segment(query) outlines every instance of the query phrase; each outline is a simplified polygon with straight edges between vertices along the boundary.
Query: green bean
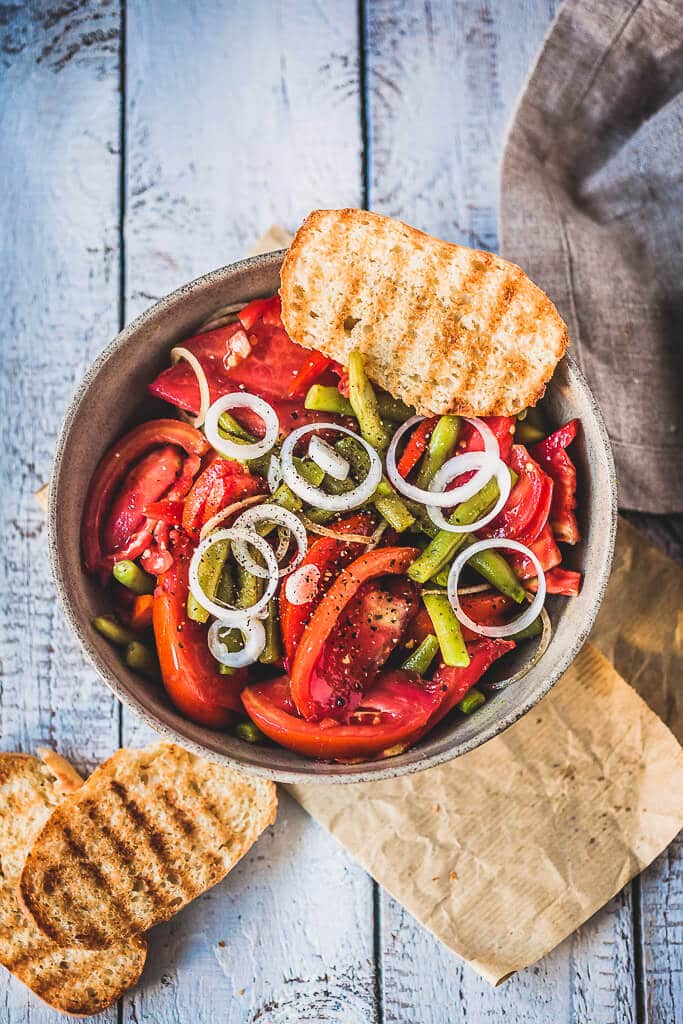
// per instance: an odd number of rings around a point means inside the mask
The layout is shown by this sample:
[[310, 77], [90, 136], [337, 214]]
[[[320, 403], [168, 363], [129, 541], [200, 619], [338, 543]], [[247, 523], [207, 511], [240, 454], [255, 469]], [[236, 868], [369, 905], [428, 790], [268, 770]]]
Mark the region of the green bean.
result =
[[518, 421], [515, 428], [515, 441], [526, 445], [530, 444], [534, 444], [545, 438], [546, 434], [544, 431], [526, 420], [522, 421]]
[[[220, 583], [222, 574], [229, 552], [229, 542], [224, 540], [215, 543], [208, 549], [202, 558], [198, 568], [198, 577], [201, 589], [210, 600], [214, 598]], [[194, 597], [190, 590], [187, 600], [187, 614], [191, 620], [201, 623], [207, 623], [210, 614]]]
[[528, 626], [516, 633], [511, 635], [509, 639], [519, 642], [534, 638], [538, 636], [542, 633], [543, 626], [541, 617], [539, 616], [528, 625]]
[[306, 514], [308, 519], [317, 524], [321, 525], [325, 525], [329, 523], [337, 516], [337, 512], [329, 510], [317, 509], [310, 509]]
[[[276, 490], [273, 494], [270, 500], [279, 506], [293, 512], [301, 511], [303, 503], [299, 497], [291, 490], [287, 484], [283, 483]], [[263, 523], [256, 528], [258, 533], [266, 536], [272, 530], [273, 524]]]
[[314, 384], [309, 388], [304, 401], [305, 408], [310, 411], [324, 412], [339, 415], [354, 416], [354, 412], [349, 400], [342, 395], [336, 387]]
[[390, 496], [376, 496], [373, 500], [374, 507], [391, 528], [398, 533], [402, 533], [412, 527], [415, 523], [415, 519], [402, 500], [396, 495]]
[[471, 662], [462, 636], [460, 625], [454, 613], [446, 594], [423, 594], [423, 601], [430, 617], [441, 651], [442, 659], [447, 666], [466, 667]]
[[349, 399], [359, 424], [360, 432], [364, 439], [379, 452], [384, 452], [388, 446], [390, 439], [382, 422], [374, 389], [366, 373], [362, 357], [359, 351], [355, 350], [350, 353], [349, 360]]
[[[306, 410], [356, 417], [351, 402], [340, 393], [336, 387], [313, 384], [307, 394], [304, 402]], [[415, 412], [400, 400], [383, 391], [376, 391], [376, 397], [379, 414], [382, 419], [392, 422], [403, 422]]]
[[[468, 564], [501, 593], [513, 599], [516, 603], [521, 604], [526, 599], [526, 593], [514, 571], [502, 554], [498, 550], [488, 549], [476, 553], [468, 560]], [[468, 535], [468, 543], [476, 539]]]
[[128, 560], [123, 560], [115, 563], [112, 571], [115, 579], [124, 586], [131, 590], [137, 595], [148, 594], [153, 594], [156, 583], [154, 577], [142, 570], [134, 561]]
[[227, 605], [232, 605], [235, 600], [235, 583], [231, 564], [227, 559], [224, 564], [216, 590], [215, 597], [218, 602]]
[[[400, 533], [412, 527], [415, 523], [415, 516], [406, 503], [394, 490], [384, 475], [373, 496], [372, 501], [378, 512], [393, 529]], [[336, 443], [335, 448], [350, 464], [351, 472], [355, 479], [364, 479], [369, 471], [370, 463], [368, 454], [355, 438], [345, 437]]]
[[244, 721], [236, 724], [233, 729], [234, 735], [246, 742], [254, 744], [265, 741], [265, 736], [252, 721]]
[[461, 421], [460, 416], [445, 415], [440, 417], [431, 435], [427, 451], [423, 457], [421, 466], [416, 482], [418, 487], [426, 490], [436, 474], [453, 453], [460, 433]]
[[259, 657], [260, 662], [268, 665], [277, 663], [280, 659], [282, 655], [278, 609], [277, 600], [273, 599], [269, 602], [268, 609], [268, 616], [264, 623], [266, 636], [266, 641], [264, 649]]
[[457, 705], [458, 709], [465, 714], [471, 714], [486, 702], [486, 696], [479, 690], [473, 687]]
[[[446, 565], [450, 563], [455, 554], [462, 546], [469, 534], [457, 534], [440, 529], [425, 550], [408, 569], [408, 576], [418, 583], [425, 583], [437, 574]], [[478, 521], [495, 503], [499, 494], [497, 481], [493, 478], [474, 496], [461, 504], [451, 515], [449, 521], [453, 525], [466, 525]]]
[[435, 656], [439, 649], [439, 642], [434, 634], [428, 634], [416, 649], [410, 653], [401, 666], [403, 670], [416, 672], [422, 676], [427, 672]]
[[323, 469], [312, 460], [308, 458], [301, 459], [297, 457], [293, 457], [293, 462], [300, 475], [306, 482], [315, 487], [320, 487], [324, 481], [325, 473]]
[[238, 565], [237, 568], [237, 578], [238, 582], [237, 589], [236, 607], [242, 609], [251, 608], [262, 596], [264, 580]]
[[238, 439], [248, 443], [256, 442], [256, 438], [248, 431], [228, 412], [223, 412], [220, 416], [218, 421], [219, 429], [225, 434], [232, 435], [233, 439]]
[[130, 643], [136, 640], [137, 635], [120, 624], [114, 616], [100, 616], [93, 619], [92, 624], [103, 637], [116, 646], [126, 646]]
[[[235, 628], [225, 627], [218, 630], [218, 638], [230, 653], [236, 653], [244, 648], [244, 638], [240, 630]], [[237, 669], [219, 662], [219, 674], [224, 675], [233, 675]]]
[[157, 659], [153, 653], [143, 644], [138, 641], [133, 641], [126, 646], [125, 657], [126, 664], [132, 669], [145, 675], [152, 679], [157, 680], [161, 677]]

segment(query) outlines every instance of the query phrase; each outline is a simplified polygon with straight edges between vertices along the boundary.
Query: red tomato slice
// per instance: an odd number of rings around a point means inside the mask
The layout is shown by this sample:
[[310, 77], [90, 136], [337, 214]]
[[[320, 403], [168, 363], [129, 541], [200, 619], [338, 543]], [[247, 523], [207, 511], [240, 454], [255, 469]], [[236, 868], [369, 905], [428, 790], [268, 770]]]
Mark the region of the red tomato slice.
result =
[[371, 685], [392, 652], [398, 647], [409, 621], [417, 607], [418, 597], [416, 587], [407, 579], [389, 581], [385, 587], [373, 582], [365, 583], [342, 612], [311, 673], [306, 686], [299, 689], [301, 697], [306, 702], [307, 716], [318, 721], [327, 718], [348, 722], [350, 714], [363, 702], [363, 695]]
[[402, 575], [419, 553], [419, 549], [411, 548], [386, 547], [373, 550], [362, 555], [341, 571], [321, 600], [307, 625], [293, 659], [291, 669], [291, 693], [297, 708], [305, 718], [317, 719], [318, 708], [315, 696], [311, 691], [311, 679], [316, 665], [326, 643], [344, 610], [367, 580], [386, 575]]
[[397, 464], [398, 471], [405, 479], [417, 464], [428, 447], [431, 435], [440, 417], [434, 416], [422, 420], [411, 434], [408, 442]]
[[128, 473], [113, 500], [102, 533], [102, 540], [105, 551], [114, 552], [126, 546], [134, 532], [145, 523], [145, 507], [161, 498], [176, 481], [181, 471], [182, 457], [178, 447], [167, 445], [144, 456]]
[[[562, 557], [561, 551], [558, 547], [550, 524], [547, 523], [536, 540], [529, 546], [539, 560], [544, 570], [549, 570], [560, 564]], [[531, 560], [526, 556], [514, 551], [505, 551], [505, 555], [520, 580], [526, 580], [536, 575], [536, 568]]]
[[242, 711], [240, 692], [246, 680], [247, 670], [238, 670], [231, 676], [221, 675], [207, 645], [207, 627], [188, 619], [186, 609], [188, 590], [187, 577], [191, 550], [176, 551], [173, 564], [159, 580], [154, 594], [153, 615], [153, 627], [164, 686], [176, 707], [191, 720], [215, 728], [222, 728], [234, 721], [235, 714]]
[[373, 759], [398, 753], [408, 748], [423, 731], [442, 701], [442, 687], [424, 683], [414, 674], [397, 670], [382, 674], [365, 696], [348, 724], [340, 724], [332, 719], [312, 723], [298, 717], [286, 677], [252, 685], [242, 691], [242, 701], [249, 716], [268, 737], [283, 746], [305, 756], [340, 761]]
[[[298, 605], [291, 603], [286, 596], [286, 586], [281, 586], [279, 603], [281, 632], [287, 661], [292, 659], [304, 631], [305, 626], [329, 585], [342, 569], [362, 553], [364, 545], [349, 543], [327, 537], [317, 537], [310, 545], [301, 566], [315, 566], [320, 574], [316, 595], [311, 601]], [[367, 513], [362, 513], [333, 524], [335, 532], [369, 536], [374, 526], [373, 517]]]
[[[207, 452], [209, 445], [204, 436], [190, 424], [170, 419], [159, 419], [146, 422], [135, 428], [118, 441], [102, 458], [91, 479], [81, 522], [81, 537], [85, 566], [89, 572], [109, 573], [114, 563], [123, 558], [137, 558], [151, 540], [151, 529], [146, 524], [133, 535], [129, 544], [114, 554], [104, 554], [102, 543], [103, 526], [113, 500], [126, 476], [134, 465], [153, 448], [170, 445], [183, 449], [189, 456], [185, 464], [199, 465], [195, 460]], [[172, 498], [185, 474], [185, 467], [179, 479], [169, 493]]]
[[298, 396], [305, 396], [310, 386], [321, 377], [331, 364], [332, 360], [316, 351], [313, 351], [306, 360], [290, 385], [288, 389], [288, 394], [290, 398], [295, 398]]
[[565, 449], [575, 440], [578, 427], [578, 420], [574, 419], [531, 448], [531, 452], [555, 483], [550, 513], [550, 521], [558, 541], [574, 545], [580, 540], [580, 534], [575, 514], [576, 504], [576, 470], [570, 457]]
[[[516, 421], [515, 417], [481, 417], [482, 421], [487, 424], [494, 434], [499, 444], [500, 457], [504, 462], [509, 463]], [[480, 434], [471, 424], [463, 421], [457, 448], [457, 454], [484, 450], [484, 444]]]
[[[511, 599], [497, 592], [483, 592], [479, 594], [461, 596], [461, 604], [464, 610], [474, 621], [483, 625], [501, 625], [507, 621], [507, 612], [513, 607], [514, 603]], [[434, 634], [434, 627], [426, 608], [422, 604], [410, 622], [406, 632], [407, 638], [413, 641], [412, 650], [424, 640], [427, 635]], [[480, 640], [481, 636], [461, 625], [463, 637], [466, 641], [475, 640]]]
[[230, 459], [215, 458], [197, 479], [185, 500], [182, 519], [183, 530], [196, 541], [203, 525], [212, 516], [227, 506], [244, 498], [264, 492], [266, 483], [259, 477], [254, 476], [240, 463]]
[[462, 668], [440, 665], [433, 677], [432, 683], [446, 688], [444, 698], [429, 723], [429, 730], [445, 717], [477, 682], [481, 679], [490, 666], [499, 658], [515, 648], [516, 644], [512, 639], [481, 638], [466, 645], [470, 659], [469, 666]]
[[518, 479], [511, 491], [508, 500], [498, 516], [477, 534], [482, 536], [515, 539], [528, 546], [536, 540], [546, 523], [550, 512], [553, 490], [553, 482], [530, 456], [526, 448], [521, 445], [513, 445], [511, 451], [510, 463], [512, 467], [518, 475]]
[[[548, 594], [557, 594], [567, 596], [578, 596], [582, 580], [582, 574], [576, 571], [568, 570], [559, 567], [555, 567], [545, 573], [546, 585], [546, 590]], [[537, 591], [538, 587], [537, 578], [529, 580], [526, 585], [527, 589], [533, 592]]]

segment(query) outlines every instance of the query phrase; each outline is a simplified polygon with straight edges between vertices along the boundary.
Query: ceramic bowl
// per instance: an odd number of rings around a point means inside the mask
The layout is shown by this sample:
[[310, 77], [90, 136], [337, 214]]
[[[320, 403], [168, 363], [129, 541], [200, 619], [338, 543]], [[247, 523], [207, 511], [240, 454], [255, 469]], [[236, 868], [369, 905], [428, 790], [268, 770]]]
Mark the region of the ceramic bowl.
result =
[[[156, 304], [123, 330], [90, 367], [69, 408], [58, 440], [51, 485], [49, 509], [49, 544], [56, 584], [67, 618], [88, 658], [115, 694], [157, 732], [199, 754], [258, 775], [289, 782], [348, 782], [378, 779], [425, 769], [459, 756], [499, 734], [532, 708], [550, 689], [574, 659], [588, 635], [602, 599], [610, 569], [616, 525], [616, 489], [613, 461], [603, 420], [584, 378], [570, 357], [560, 363], [543, 402], [552, 422], [558, 425], [576, 416], [583, 428], [571, 451], [578, 470], [579, 520], [583, 540], [567, 557], [568, 564], [585, 572], [581, 594], [576, 598], [551, 597], [547, 605], [554, 627], [548, 650], [520, 682], [494, 695], [472, 717], [451, 716], [413, 748], [391, 759], [351, 766], [317, 763], [275, 746], [250, 745], [226, 733], [211, 730], [188, 721], [173, 708], [163, 689], [128, 670], [119, 655], [91, 626], [93, 617], [108, 610], [106, 598], [96, 582], [82, 572], [79, 536], [81, 512], [90, 477], [101, 455], [130, 424], [145, 415], [146, 385], [167, 364], [171, 346], [189, 336], [221, 306], [274, 293], [278, 287], [282, 252], [251, 258], [213, 272], [186, 285]], [[526, 649], [506, 658], [505, 674], [514, 669], [510, 658], [529, 659], [529, 644]]]

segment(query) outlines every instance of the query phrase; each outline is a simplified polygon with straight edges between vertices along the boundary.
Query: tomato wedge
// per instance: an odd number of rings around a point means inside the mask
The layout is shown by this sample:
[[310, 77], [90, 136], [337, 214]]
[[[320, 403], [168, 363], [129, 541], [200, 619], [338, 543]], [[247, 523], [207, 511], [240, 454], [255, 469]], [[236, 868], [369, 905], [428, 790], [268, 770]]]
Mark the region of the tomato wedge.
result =
[[341, 614], [314, 667], [306, 688], [308, 717], [317, 720], [329, 718], [347, 722], [391, 654], [398, 646], [418, 603], [417, 589], [411, 580], [393, 578], [384, 583], [369, 581], [363, 584]]
[[[499, 445], [500, 457], [504, 462], [509, 463], [516, 421], [515, 417], [481, 417], [484, 423], [488, 425], [494, 434]], [[457, 448], [457, 454], [484, 450], [484, 443], [479, 431], [467, 422], [463, 422]]]
[[531, 448], [531, 452], [555, 483], [550, 513], [550, 520], [557, 540], [572, 545], [581, 539], [575, 512], [576, 506], [576, 469], [566, 449], [576, 437], [578, 426], [578, 420], [574, 419]]
[[[545, 573], [546, 585], [546, 590], [548, 594], [555, 594], [567, 596], [578, 596], [582, 580], [582, 573], [557, 567], [555, 567]], [[537, 578], [529, 580], [526, 586], [529, 591], [536, 592], [538, 585]]]
[[511, 491], [507, 502], [496, 518], [478, 533], [482, 536], [515, 539], [528, 546], [537, 539], [546, 523], [550, 512], [553, 490], [553, 481], [532, 458], [525, 447], [521, 445], [513, 445], [511, 449], [510, 464], [518, 475], [518, 479]]
[[176, 481], [181, 471], [182, 457], [177, 446], [167, 445], [144, 456], [128, 473], [114, 497], [102, 531], [103, 544], [106, 551], [113, 552], [125, 547], [133, 534], [144, 522], [146, 517], [145, 508], [148, 504], [158, 501]]
[[93, 474], [85, 503], [81, 525], [81, 540], [86, 570], [93, 572], [110, 572], [116, 560], [127, 557], [133, 558], [141, 554], [151, 537], [151, 530], [142, 529], [136, 543], [114, 553], [103, 551], [103, 529], [106, 515], [121, 484], [133, 466], [151, 449], [167, 445], [172, 445], [182, 449], [190, 456], [203, 456], [209, 448], [209, 444], [203, 434], [187, 423], [169, 419], [157, 419], [142, 424], [125, 435], [104, 455]]
[[286, 677], [249, 686], [242, 691], [242, 702], [249, 716], [270, 739], [302, 755], [336, 761], [364, 760], [390, 756], [408, 748], [424, 731], [443, 699], [442, 686], [422, 682], [416, 674], [397, 670], [382, 674], [366, 695], [348, 724], [341, 724], [332, 719], [310, 722], [298, 717]]
[[[301, 566], [315, 566], [320, 574], [316, 595], [311, 601], [297, 605], [289, 601], [286, 595], [286, 586], [281, 587], [279, 600], [281, 633], [287, 661], [291, 661], [304, 631], [305, 625], [328, 587], [344, 566], [348, 564], [362, 553], [364, 545], [322, 536], [317, 538], [310, 544]], [[341, 534], [347, 533], [368, 536], [374, 527], [374, 519], [369, 513], [361, 513], [334, 524], [334, 531]]]
[[398, 471], [405, 479], [415, 467], [428, 447], [431, 436], [439, 417], [435, 416], [426, 418], [420, 422], [410, 436], [409, 440], [397, 464]]
[[288, 389], [288, 393], [289, 397], [294, 398], [305, 395], [309, 388], [328, 368], [331, 364], [333, 360], [314, 350], [305, 362], [300, 369]]
[[419, 553], [419, 548], [386, 547], [367, 552], [342, 570], [318, 605], [305, 629], [291, 664], [291, 692], [296, 707], [305, 718], [314, 719], [318, 716], [318, 708], [311, 686], [313, 672], [327, 640], [345, 608], [366, 581], [380, 576], [404, 574], [411, 563]]
[[251, 496], [264, 492], [266, 488], [265, 482], [259, 477], [254, 476], [239, 462], [218, 457], [207, 466], [195, 482], [185, 500], [182, 518], [183, 529], [194, 541], [198, 540], [201, 527], [214, 515], [231, 504]]
[[516, 644], [513, 640], [494, 638], [481, 638], [467, 645], [470, 661], [469, 666], [460, 668], [442, 665], [437, 669], [432, 680], [433, 684], [445, 687], [446, 691], [443, 699], [428, 725], [429, 731], [447, 715], [475, 684], [480, 680], [491, 665], [499, 658], [515, 648]]
[[[543, 570], [549, 570], [559, 565], [562, 559], [562, 554], [557, 544], [550, 523], [546, 524], [538, 538], [532, 544], [528, 545], [540, 561]], [[505, 554], [516, 574], [520, 580], [526, 580], [536, 575], [536, 569], [533, 562], [526, 556], [516, 551], [506, 551]]]
[[[476, 622], [485, 625], [501, 625], [507, 621], [507, 612], [515, 605], [511, 599], [497, 592], [491, 591], [461, 596], [460, 601], [464, 611]], [[412, 641], [412, 650], [416, 647], [430, 634], [434, 634], [434, 627], [426, 608], [422, 604], [409, 624], [406, 633], [407, 638]], [[481, 635], [472, 631], [462, 624], [461, 629], [465, 641], [477, 640], [481, 639]]]
[[154, 594], [153, 613], [153, 626], [163, 683], [174, 705], [191, 720], [213, 728], [221, 728], [229, 725], [242, 710], [240, 692], [247, 678], [247, 670], [240, 669], [230, 676], [220, 675], [216, 662], [208, 649], [206, 627], [187, 618], [188, 572], [191, 550], [178, 551], [170, 568], [160, 578]]

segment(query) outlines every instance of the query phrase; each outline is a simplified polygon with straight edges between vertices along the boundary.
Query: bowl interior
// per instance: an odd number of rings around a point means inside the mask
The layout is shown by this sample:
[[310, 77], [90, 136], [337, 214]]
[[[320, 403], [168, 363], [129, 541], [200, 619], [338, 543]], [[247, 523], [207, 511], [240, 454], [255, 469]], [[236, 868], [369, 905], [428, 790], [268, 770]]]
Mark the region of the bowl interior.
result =
[[[579, 520], [583, 541], [566, 555], [565, 563], [586, 573], [578, 598], [551, 597], [547, 605], [554, 627], [548, 651], [520, 682], [493, 696], [472, 717], [451, 719], [441, 724], [415, 748], [385, 761], [349, 766], [317, 763], [275, 746], [251, 746], [231, 736], [192, 723], [175, 711], [162, 689], [128, 670], [117, 653], [91, 626], [92, 617], [107, 610], [106, 599], [96, 582], [82, 572], [79, 537], [81, 511], [91, 474], [103, 453], [142, 413], [146, 385], [167, 364], [171, 345], [191, 335], [214, 311], [224, 305], [273, 293], [278, 287], [282, 252], [243, 261], [200, 278], [164, 299], [127, 327], [90, 368], [68, 411], [58, 443], [51, 486], [49, 520], [50, 551], [58, 589], [68, 619], [89, 658], [113, 691], [155, 730], [196, 752], [249, 771], [283, 781], [358, 781], [401, 774], [438, 764], [472, 749], [512, 724], [546, 693], [575, 656], [592, 626], [609, 575], [616, 522], [616, 486], [609, 444], [600, 413], [581, 374], [569, 358], [560, 363], [543, 402], [553, 423], [559, 424], [577, 416], [583, 427], [572, 450], [579, 478]], [[527, 659], [531, 650], [527, 647], [507, 660], [506, 675], [515, 670], [514, 658]]]

